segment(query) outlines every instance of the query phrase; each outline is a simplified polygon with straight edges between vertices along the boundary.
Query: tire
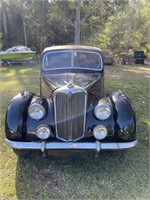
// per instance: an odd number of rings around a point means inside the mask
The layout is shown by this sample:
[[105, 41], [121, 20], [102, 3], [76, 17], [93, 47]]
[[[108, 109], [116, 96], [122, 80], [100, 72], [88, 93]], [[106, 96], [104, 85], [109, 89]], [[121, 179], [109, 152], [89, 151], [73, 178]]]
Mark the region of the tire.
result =
[[8, 62], [6, 61], [3, 62], [4, 66], [8, 66]]
[[17, 149], [13, 148], [14, 153], [18, 156], [20, 157], [24, 157], [24, 158], [28, 156], [32, 153], [32, 151], [28, 149]]

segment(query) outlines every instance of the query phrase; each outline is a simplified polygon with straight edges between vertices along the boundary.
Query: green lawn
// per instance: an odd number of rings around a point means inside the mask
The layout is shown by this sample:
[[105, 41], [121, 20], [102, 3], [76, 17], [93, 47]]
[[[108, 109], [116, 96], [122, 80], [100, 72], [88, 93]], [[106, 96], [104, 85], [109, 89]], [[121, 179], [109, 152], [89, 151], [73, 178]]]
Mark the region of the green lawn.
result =
[[137, 118], [137, 138], [139, 141], [139, 145], [135, 148], [128, 150], [123, 158], [118, 160], [117, 154], [114, 158], [106, 152], [101, 152], [98, 158], [94, 158], [92, 153], [88, 153], [76, 154], [70, 157], [59, 157], [49, 156], [48, 159], [43, 159], [41, 153], [35, 153], [27, 159], [22, 159], [17, 157], [10, 148], [5, 145], [4, 140], [4, 121], [6, 108], [8, 103], [14, 95], [23, 89], [37, 93], [39, 93], [39, 65], [30, 65], [28, 66], [15, 66], [1, 67], [0, 70], [0, 150], [0, 200], [38, 200], [61, 199], [80, 199], [85, 200], [89, 199], [114, 200], [146, 200], [150, 199], [149, 184], [149, 130], [150, 126], [149, 115], [149, 107], [150, 97], [149, 93], [150, 83], [150, 68], [147, 66], [106, 66], [105, 87], [105, 92], [112, 92], [120, 89], [131, 98], [135, 107]]

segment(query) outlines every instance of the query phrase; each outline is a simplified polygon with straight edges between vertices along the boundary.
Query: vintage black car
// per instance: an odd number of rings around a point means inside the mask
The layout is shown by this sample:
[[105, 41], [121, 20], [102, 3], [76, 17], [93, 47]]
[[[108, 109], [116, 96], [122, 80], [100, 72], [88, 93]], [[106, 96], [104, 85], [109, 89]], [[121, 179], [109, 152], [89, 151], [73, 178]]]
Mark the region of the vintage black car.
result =
[[86, 46], [67, 45], [65, 46], [60, 46], [48, 47], [43, 51], [40, 76], [40, 95], [37, 95], [31, 92], [22, 91], [13, 98], [9, 104], [6, 114], [5, 128], [6, 134], [6, 143], [11, 147], [17, 155], [23, 156], [29, 153], [33, 150], [41, 150], [44, 154], [49, 150], [80, 150], [94, 150], [98, 152], [104, 149], [113, 150], [121, 150], [133, 147], [137, 144], [136, 135], [136, 122], [134, 108], [129, 98], [120, 91], [114, 92], [110, 94], [104, 94], [104, 68], [103, 61], [104, 59], [102, 51], [98, 48]]

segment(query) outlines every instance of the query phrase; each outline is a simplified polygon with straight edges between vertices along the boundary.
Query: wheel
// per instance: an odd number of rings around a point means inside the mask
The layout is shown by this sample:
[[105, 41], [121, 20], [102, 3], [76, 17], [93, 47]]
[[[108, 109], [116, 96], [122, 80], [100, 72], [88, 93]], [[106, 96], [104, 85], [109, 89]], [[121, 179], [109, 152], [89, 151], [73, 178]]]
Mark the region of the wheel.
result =
[[18, 156], [21, 157], [26, 157], [32, 153], [32, 151], [28, 149], [17, 149], [13, 148], [14, 153]]
[[6, 66], [8, 66], [8, 62], [7, 61], [3, 61], [3, 65]]

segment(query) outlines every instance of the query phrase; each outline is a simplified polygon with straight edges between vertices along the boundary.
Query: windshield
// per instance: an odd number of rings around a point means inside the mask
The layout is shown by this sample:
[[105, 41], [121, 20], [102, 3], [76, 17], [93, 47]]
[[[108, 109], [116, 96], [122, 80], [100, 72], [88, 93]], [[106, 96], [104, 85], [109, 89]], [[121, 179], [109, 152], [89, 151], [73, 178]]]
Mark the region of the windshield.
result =
[[44, 70], [59, 69], [73, 68], [82, 69], [86, 69], [101, 70], [102, 66], [102, 60], [101, 55], [95, 52], [83, 51], [58, 51], [54, 52], [49, 52], [45, 54], [43, 59], [42, 66]]

